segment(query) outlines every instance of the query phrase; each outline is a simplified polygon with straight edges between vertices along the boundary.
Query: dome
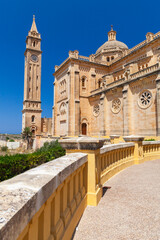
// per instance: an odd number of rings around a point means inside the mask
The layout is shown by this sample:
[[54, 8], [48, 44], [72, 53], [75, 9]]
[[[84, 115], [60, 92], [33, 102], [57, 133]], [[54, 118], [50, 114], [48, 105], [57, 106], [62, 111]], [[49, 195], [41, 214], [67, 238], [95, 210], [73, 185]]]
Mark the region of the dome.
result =
[[113, 50], [111, 49], [115, 50], [117, 48], [118, 48], [122, 50], [124, 50], [128, 49], [127, 45], [122, 42], [115, 40], [111, 40], [113, 41], [109, 41], [105, 42], [101, 47], [100, 46], [96, 52], [96, 54], [102, 52], [102, 51]]
[[127, 45], [121, 42], [116, 40], [116, 31], [113, 30], [113, 26], [111, 24], [111, 29], [108, 33], [108, 41], [106, 42], [99, 48], [98, 49], [96, 52], [96, 54], [97, 54], [103, 51], [106, 52], [104, 51], [116, 50], [116, 48], [120, 49], [121, 50], [126, 50], [128, 49]]

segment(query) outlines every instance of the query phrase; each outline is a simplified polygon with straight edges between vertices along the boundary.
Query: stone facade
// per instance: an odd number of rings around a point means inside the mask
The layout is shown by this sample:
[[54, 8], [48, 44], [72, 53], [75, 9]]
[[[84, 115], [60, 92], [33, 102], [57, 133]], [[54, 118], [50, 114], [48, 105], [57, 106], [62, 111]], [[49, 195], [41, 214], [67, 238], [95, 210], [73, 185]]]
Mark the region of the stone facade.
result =
[[121, 42], [116, 40], [116, 33], [112, 28], [108, 35], [108, 40], [98, 49], [96, 53], [88, 57], [80, 56], [78, 51], [69, 51], [69, 57], [59, 66], [55, 66], [55, 73], [53, 74], [55, 78], [54, 85], [54, 92], [53, 123], [52, 135], [63, 135], [75, 136], [77, 135], [104, 136], [116, 134], [121, 135], [145, 135], [151, 136], [160, 135], [160, 127], [159, 98], [160, 60], [160, 33], [155, 34], [147, 33], [146, 40], [129, 50], [127, 45]]
[[145, 40], [129, 50], [127, 45], [121, 42], [116, 40], [116, 32], [112, 27], [108, 34], [108, 40], [93, 54], [88, 57], [80, 56], [78, 51], [69, 51], [69, 57], [59, 66], [55, 66], [54, 80], [54, 98], [53, 115], [52, 119], [41, 119], [41, 98], [40, 94], [41, 90], [41, 37], [37, 30], [34, 17], [33, 22], [26, 41], [25, 62], [24, 95], [23, 111], [23, 128], [28, 125], [36, 135], [69, 136], [87, 135], [92, 136], [125, 135], [129, 135], [160, 136], [160, 68], [160, 33], [155, 34], [147, 33]]
[[26, 39], [26, 49], [24, 54], [25, 56], [25, 62], [24, 85], [24, 99], [23, 103], [22, 120], [22, 132], [25, 127], [30, 127], [31, 131], [32, 131], [33, 135], [38, 135], [42, 134], [46, 135], [51, 134], [51, 130], [52, 128], [51, 123], [51, 119], [41, 118], [41, 111], [42, 113], [41, 106], [41, 59], [42, 55], [41, 46], [41, 37], [37, 30], [36, 24], [35, 22], [35, 18], [33, 15], [33, 22], [30, 30]]

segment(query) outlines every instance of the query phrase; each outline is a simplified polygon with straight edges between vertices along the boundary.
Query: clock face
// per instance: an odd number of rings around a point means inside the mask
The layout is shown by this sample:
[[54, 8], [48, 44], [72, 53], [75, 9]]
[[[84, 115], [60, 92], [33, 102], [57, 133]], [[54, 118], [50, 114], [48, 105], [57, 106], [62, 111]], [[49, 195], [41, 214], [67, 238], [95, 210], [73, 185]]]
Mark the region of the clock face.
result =
[[31, 54], [31, 60], [35, 62], [39, 61], [38, 60], [38, 56], [33, 54], [32, 56]]

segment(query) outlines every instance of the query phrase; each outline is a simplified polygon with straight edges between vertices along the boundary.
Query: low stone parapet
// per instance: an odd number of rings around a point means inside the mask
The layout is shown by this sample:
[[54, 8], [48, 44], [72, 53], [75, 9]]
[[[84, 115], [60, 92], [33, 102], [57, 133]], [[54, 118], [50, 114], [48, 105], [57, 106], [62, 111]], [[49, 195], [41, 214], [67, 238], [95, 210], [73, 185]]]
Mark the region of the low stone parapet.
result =
[[143, 145], [145, 146], [146, 145], [153, 145], [160, 144], [160, 141], [143, 141]]
[[126, 143], [112, 144], [106, 145], [101, 148], [100, 151], [101, 154], [111, 151], [118, 149], [129, 147], [134, 147], [135, 145], [135, 144], [131, 142], [132, 143]]
[[[9, 180], [0, 183], [0, 191], [1, 195], [0, 204], [0, 239], [6, 240], [27, 239], [25, 236], [33, 235], [33, 236], [28, 239], [39, 239], [40, 238], [34, 238], [35, 234], [39, 234], [43, 230], [44, 239], [54, 239], [54, 238], [58, 239], [62, 236], [68, 225], [72, 215], [74, 218], [74, 214], [83, 200], [87, 191], [86, 188], [86, 183], [84, 183], [85, 175], [86, 175], [85, 168], [87, 160], [87, 154], [81, 153], [74, 153], [57, 159], [25, 172]], [[55, 209], [56, 207], [55, 216], [52, 212], [55, 223], [51, 223], [51, 217], [48, 208], [50, 208], [54, 201], [56, 201]], [[68, 192], [66, 192], [67, 184], [70, 184], [70, 188]], [[46, 226], [44, 219], [47, 219], [49, 226]], [[73, 201], [72, 206], [68, 209], [69, 204]], [[77, 221], [81, 217], [77, 214]], [[87, 204], [84, 201], [83, 207]], [[37, 214], [38, 212], [38, 217], [33, 217]], [[34, 227], [35, 233], [32, 232]], [[75, 176], [72, 176], [73, 172]], [[73, 231], [75, 226], [73, 225]], [[39, 211], [41, 212], [39, 216]]]

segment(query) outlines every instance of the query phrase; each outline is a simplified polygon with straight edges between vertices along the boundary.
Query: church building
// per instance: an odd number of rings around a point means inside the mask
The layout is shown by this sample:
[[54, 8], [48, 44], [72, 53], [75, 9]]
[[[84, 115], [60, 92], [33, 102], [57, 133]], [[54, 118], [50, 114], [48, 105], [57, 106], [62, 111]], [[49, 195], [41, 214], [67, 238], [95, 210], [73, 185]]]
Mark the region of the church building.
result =
[[24, 92], [23, 115], [23, 128], [28, 125], [36, 134], [58, 136], [76, 136], [80, 135], [97, 136], [106, 136], [115, 134], [120, 135], [127, 135], [160, 136], [160, 32], [154, 34], [150, 32], [146, 34], [146, 39], [134, 47], [129, 49], [125, 43], [121, 42], [116, 39], [116, 32], [112, 27], [108, 34], [108, 41], [98, 48], [96, 52], [88, 57], [79, 55], [79, 51], [69, 51], [69, 57], [59, 66], [55, 66], [54, 79], [54, 102], [52, 119], [41, 119], [41, 98], [40, 94], [41, 82], [41, 47], [40, 49], [41, 37], [37, 30], [35, 23], [35, 19], [33, 19], [33, 23], [26, 40], [25, 63], [25, 77]]

